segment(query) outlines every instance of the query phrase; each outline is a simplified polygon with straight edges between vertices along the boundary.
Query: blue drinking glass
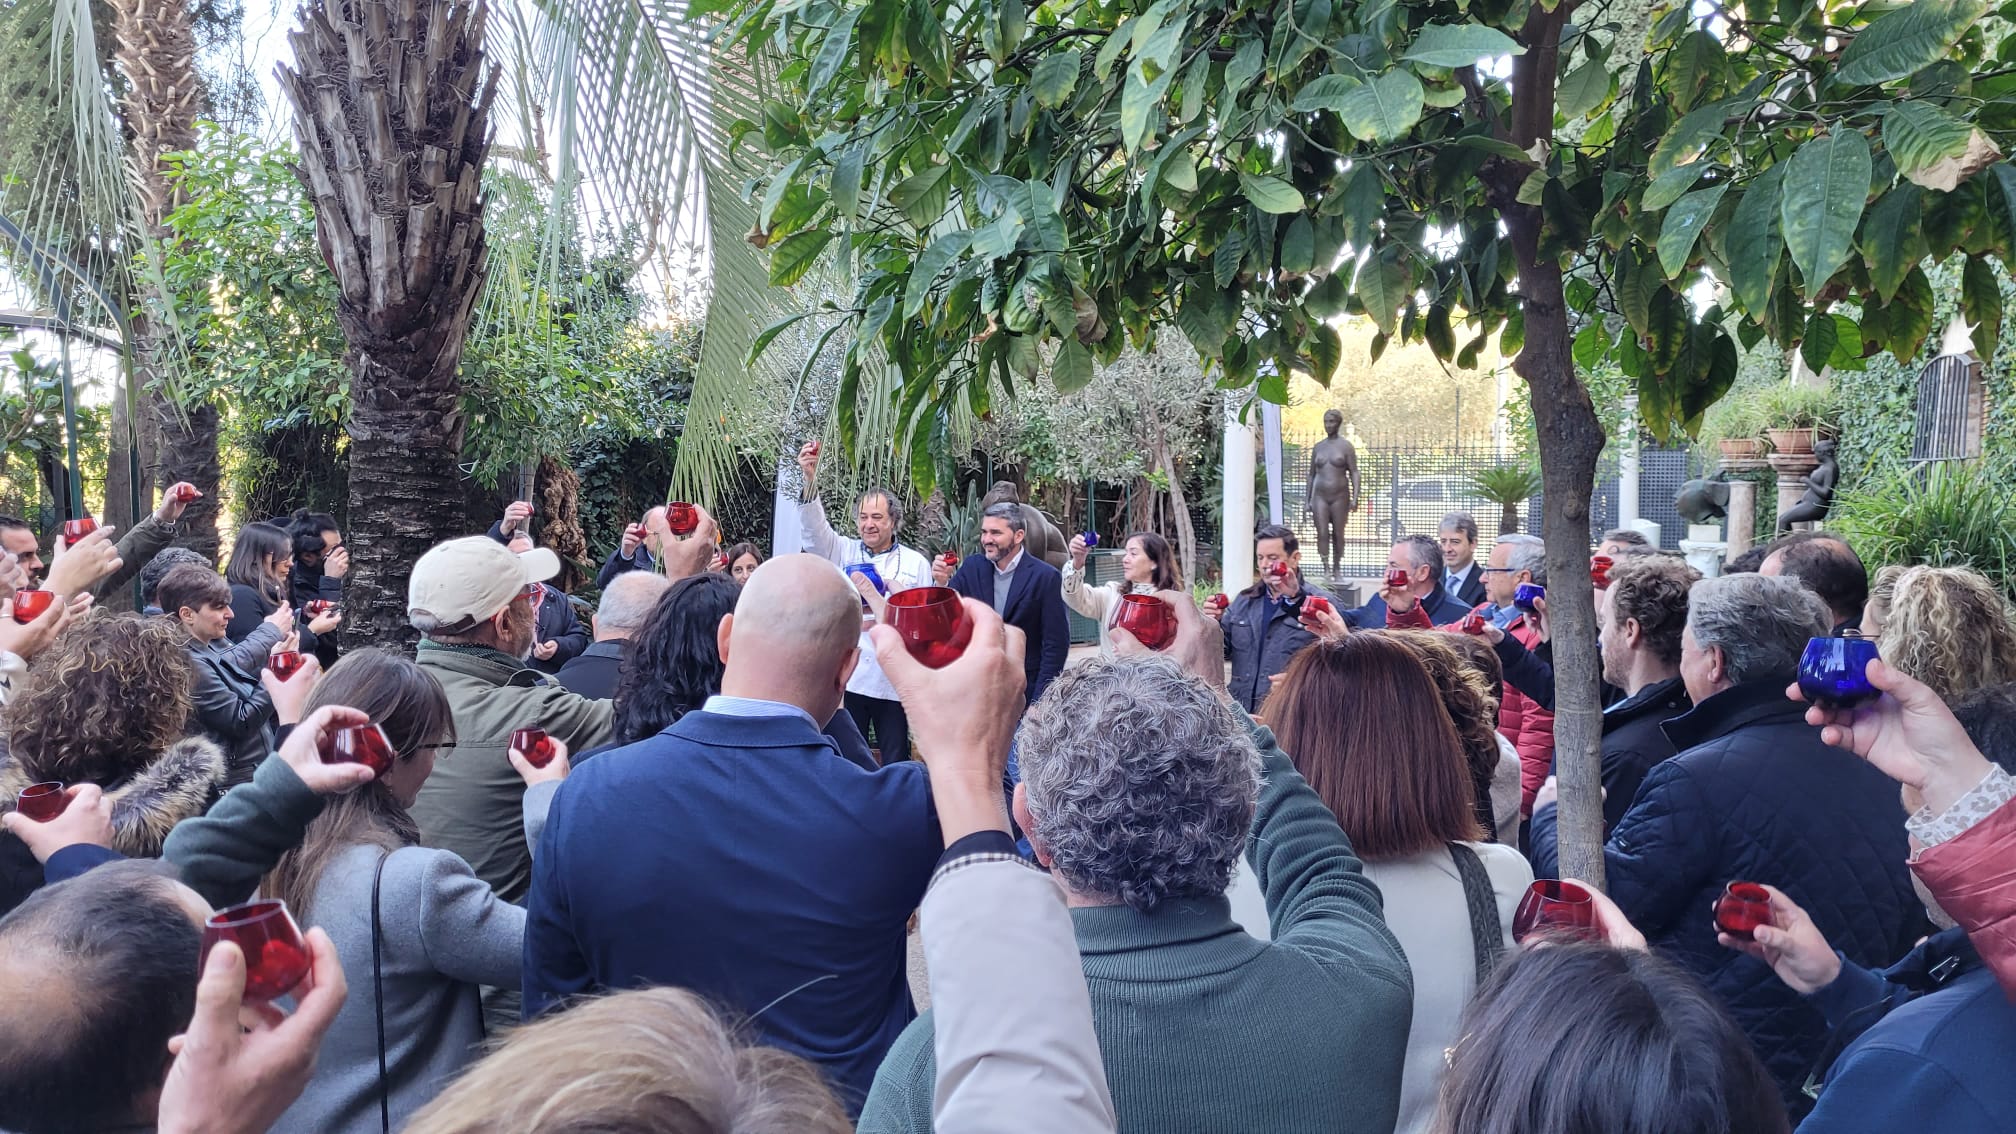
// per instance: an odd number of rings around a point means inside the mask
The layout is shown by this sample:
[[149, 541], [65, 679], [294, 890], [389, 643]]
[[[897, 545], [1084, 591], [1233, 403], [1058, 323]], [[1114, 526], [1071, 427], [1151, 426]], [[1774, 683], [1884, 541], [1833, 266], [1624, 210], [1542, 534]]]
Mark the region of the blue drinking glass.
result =
[[843, 573], [850, 578], [857, 573], [865, 576], [877, 592], [886, 596], [888, 592], [888, 588], [873, 563], [863, 562], [849, 565], [843, 568]]
[[1866, 671], [1869, 663], [1879, 657], [1875, 641], [1858, 636], [1812, 637], [1802, 656], [1798, 676], [1798, 684], [1807, 701], [1825, 708], [1851, 708], [1876, 698], [1880, 692], [1869, 683]]
[[1080, 534], [1087, 549], [1094, 549], [1098, 546], [1099, 538], [1096, 532], [1087, 531]]
[[1546, 593], [1544, 585], [1526, 583], [1518, 585], [1515, 592], [1514, 603], [1515, 608], [1530, 613], [1536, 613], [1535, 600], [1544, 598]]

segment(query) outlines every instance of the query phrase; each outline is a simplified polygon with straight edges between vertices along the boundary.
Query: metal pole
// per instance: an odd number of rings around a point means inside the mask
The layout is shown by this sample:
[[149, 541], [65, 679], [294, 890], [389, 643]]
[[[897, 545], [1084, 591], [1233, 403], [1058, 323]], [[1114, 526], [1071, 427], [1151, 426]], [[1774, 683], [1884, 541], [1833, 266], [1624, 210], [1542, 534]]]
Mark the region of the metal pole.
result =
[[61, 349], [61, 388], [65, 426], [70, 506], [68, 518], [76, 518], [84, 508], [76, 415], [76, 400], [67, 329], [59, 334]]

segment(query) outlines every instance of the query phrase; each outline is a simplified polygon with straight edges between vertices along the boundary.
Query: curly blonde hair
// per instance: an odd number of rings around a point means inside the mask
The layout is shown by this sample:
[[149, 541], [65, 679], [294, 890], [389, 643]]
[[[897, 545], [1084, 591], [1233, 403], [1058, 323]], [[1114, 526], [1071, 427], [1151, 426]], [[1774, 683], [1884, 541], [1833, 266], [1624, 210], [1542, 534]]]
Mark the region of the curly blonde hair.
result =
[[0, 728], [13, 758], [36, 779], [115, 786], [152, 761], [183, 734], [193, 708], [194, 667], [185, 647], [187, 635], [180, 625], [163, 619], [95, 611], [73, 624], [41, 655], [0, 712]]
[[[1887, 609], [1882, 613], [1878, 650], [1887, 663], [1923, 682], [1949, 703], [1977, 689], [2016, 680], [2016, 622], [2006, 599], [1985, 576], [1969, 568], [1920, 566], [1903, 569], [1888, 588]], [[1879, 574], [1879, 587], [1888, 580]]]

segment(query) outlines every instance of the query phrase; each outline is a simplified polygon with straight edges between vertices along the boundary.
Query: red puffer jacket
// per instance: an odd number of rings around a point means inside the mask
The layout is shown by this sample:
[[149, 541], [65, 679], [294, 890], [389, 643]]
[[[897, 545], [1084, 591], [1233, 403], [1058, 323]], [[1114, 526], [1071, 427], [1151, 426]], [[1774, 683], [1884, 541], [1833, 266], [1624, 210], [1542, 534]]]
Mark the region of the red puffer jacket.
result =
[[[1550, 772], [1554, 751], [1553, 712], [1507, 684], [1498, 717], [1498, 731], [1513, 743], [1520, 757], [1522, 777], [1521, 816], [1530, 816], [1537, 791]], [[1458, 622], [1435, 628], [1418, 603], [1404, 614], [1387, 609], [1387, 628], [1392, 629], [1439, 629], [1460, 633]], [[1506, 628], [1506, 632], [1531, 650], [1540, 642], [1538, 627], [1523, 614]], [[1493, 605], [1487, 602], [1474, 608], [1479, 613], [1488, 611]]]
[[2005, 994], [2016, 1001], [2016, 800], [2005, 804], [1952, 840], [1923, 850], [1910, 865], [1944, 910], [1965, 930], [1971, 943], [1994, 972]]

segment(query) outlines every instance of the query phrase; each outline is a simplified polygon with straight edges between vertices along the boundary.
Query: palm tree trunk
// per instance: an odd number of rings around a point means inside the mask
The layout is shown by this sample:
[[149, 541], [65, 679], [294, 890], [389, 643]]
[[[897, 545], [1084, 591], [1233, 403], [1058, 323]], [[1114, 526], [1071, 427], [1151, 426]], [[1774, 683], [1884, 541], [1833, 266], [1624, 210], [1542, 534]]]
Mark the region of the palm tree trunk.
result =
[[[196, 32], [187, 0], [111, 0], [116, 59], [128, 82], [123, 111], [143, 219], [156, 240], [165, 235], [164, 218], [181, 204], [179, 190], [168, 174], [165, 155], [194, 149], [202, 89], [195, 70]], [[206, 496], [185, 510], [179, 542], [215, 559], [218, 550], [216, 489], [220, 478], [217, 410], [204, 399], [181, 404], [175, 396], [168, 359], [168, 328], [159, 316], [162, 296], [143, 295], [131, 326], [141, 418], [126, 435], [115, 436], [108, 479], [108, 514], [124, 511], [130, 482], [121, 441], [152, 452], [137, 488], [143, 514], [152, 504], [156, 490], [186, 479], [201, 488]], [[152, 431], [146, 442], [139, 440], [143, 431]]]
[[458, 463], [463, 435], [459, 360], [487, 270], [481, 177], [489, 145], [488, 113], [499, 75], [482, 56], [487, 7], [479, 0], [308, 0], [291, 40], [296, 63], [279, 69], [293, 111], [303, 179], [315, 201], [319, 244], [340, 288], [338, 315], [347, 341], [351, 380], [348, 544], [353, 566], [346, 588], [346, 642], [401, 647], [414, 638], [405, 615], [405, 581], [414, 561], [433, 544], [464, 533], [460, 510], [442, 505], [460, 498]]

